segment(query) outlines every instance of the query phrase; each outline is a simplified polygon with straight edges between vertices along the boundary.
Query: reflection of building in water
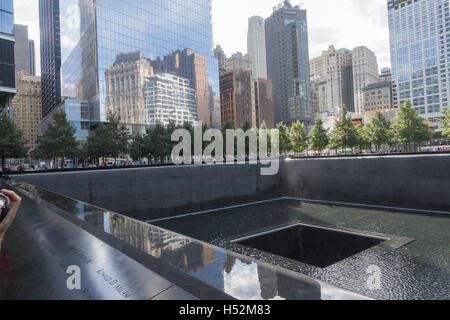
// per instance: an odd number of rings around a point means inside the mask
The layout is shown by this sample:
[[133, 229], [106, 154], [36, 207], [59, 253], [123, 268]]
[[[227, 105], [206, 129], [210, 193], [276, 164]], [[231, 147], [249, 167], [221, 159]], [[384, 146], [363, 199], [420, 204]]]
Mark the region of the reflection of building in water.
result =
[[96, 226], [103, 226], [103, 229], [108, 233], [130, 245], [146, 253], [171, 265], [182, 269], [189, 272], [194, 271], [201, 271], [205, 267], [216, 261], [216, 255], [213, 247], [205, 244], [195, 242], [183, 236], [175, 234], [141, 222], [113, 213], [86, 215], [86, 221]]
[[178, 124], [182, 124], [186, 122], [193, 124], [197, 121], [197, 107], [195, 97], [195, 91], [190, 86], [189, 80], [167, 73], [162, 73], [146, 79], [144, 87], [144, 123], [150, 125], [155, 125], [159, 123], [167, 126], [172, 120]]
[[106, 113], [111, 112], [120, 115], [122, 122], [126, 123], [149, 124], [145, 121], [144, 112], [144, 88], [145, 78], [153, 76], [153, 69], [149, 61], [143, 57], [143, 53], [140, 51], [130, 53], [117, 55], [114, 65], [106, 69], [105, 74], [106, 93], [105, 106]]
[[151, 62], [155, 72], [156, 73], [172, 73], [178, 76], [189, 80], [190, 86], [194, 89], [197, 106], [197, 114], [198, 120], [209, 125], [211, 124], [211, 110], [214, 110], [214, 105], [210, 105], [210, 89], [207, 72], [207, 57], [198, 54], [191, 49], [173, 51], [169, 54], [164, 56], [162, 60], [159, 58]]
[[294, 276], [285, 274], [281, 271], [277, 271], [275, 267], [272, 269], [258, 265], [258, 273], [261, 289], [262, 298], [267, 300], [276, 298], [278, 296], [290, 300], [321, 300], [321, 286], [317, 281], [304, 277], [302, 278], [294, 279]]

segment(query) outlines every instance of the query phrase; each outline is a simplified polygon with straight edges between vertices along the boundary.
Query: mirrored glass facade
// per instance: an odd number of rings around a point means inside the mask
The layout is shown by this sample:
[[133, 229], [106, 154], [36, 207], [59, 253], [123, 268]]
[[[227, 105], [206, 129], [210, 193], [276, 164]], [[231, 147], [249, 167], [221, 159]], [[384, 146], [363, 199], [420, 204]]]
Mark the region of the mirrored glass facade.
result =
[[0, 112], [4, 111], [8, 113], [11, 106], [11, 100], [15, 92], [15, 70], [14, 47], [14, 19], [13, 0], [0, 0]]
[[409, 100], [424, 118], [432, 119], [442, 116], [441, 110], [449, 106], [448, 101], [450, 94], [450, 17], [448, 0], [388, 0], [391, 57], [392, 61], [393, 85], [393, 102], [396, 107]]
[[[215, 114], [221, 110], [216, 98], [219, 93], [218, 64], [213, 55], [213, 47], [211, 13], [211, 0], [172, 0], [168, 1], [150, 0], [137, 0], [133, 1], [115, 0], [60, 0], [61, 40], [61, 78], [62, 96], [98, 104], [101, 120], [106, 120], [108, 110], [120, 114], [124, 123], [132, 123], [147, 124], [145, 115], [144, 86], [146, 80], [158, 74], [169, 73], [186, 80], [194, 92], [198, 117], [202, 122], [214, 125]], [[169, 104], [164, 108], [171, 109]]]

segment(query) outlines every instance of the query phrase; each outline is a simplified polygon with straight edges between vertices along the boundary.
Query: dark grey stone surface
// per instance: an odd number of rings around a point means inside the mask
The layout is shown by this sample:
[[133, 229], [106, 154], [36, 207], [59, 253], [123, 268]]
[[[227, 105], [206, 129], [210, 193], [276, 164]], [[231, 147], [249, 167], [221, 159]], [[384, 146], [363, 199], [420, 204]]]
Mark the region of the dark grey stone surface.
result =
[[150, 220], [200, 210], [244, 203], [258, 199], [269, 199], [279, 196], [279, 176], [260, 176], [260, 166], [239, 164], [225, 165], [220, 165], [171, 167], [94, 171], [70, 173], [35, 174], [13, 177], [14, 181], [26, 182], [69, 197], [122, 213], [128, 216], [142, 220]]
[[284, 162], [281, 170], [281, 183], [283, 195], [307, 199], [353, 203], [404, 208], [443, 211], [450, 212], [450, 155], [437, 155], [425, 156], [406, 156], [361, 158], [310, 160], [296, 160]]
[[150, 220], [209, 209], [224, 207], [254, 201], [277, 198], [282, 196], [318, 200], [365, 204], [415, 209], [450, 211], [450, 155], [425, 155], [421, 156], [404, 156], [284, 161], [277, 176], [260, 176], [260, 166], [243, 164], [152, 168], [41, 174], [34, 174], [12, 177], [16, 181], [22, 181], [142, 220]]
[[[196, 297], [151, 269], [138, 262], [58, 215], [24, 196], [22, 205], [14, 223], [4, 241], [4, 246], [0, 259], [0, 300], [140, 300], [147, 300], [156, 297], [163, 299], [199, 299], [202, 295]], [[67, 286], [67, 281], [72, 274], [65, 273], [69, 266], [78, 266], [80, 270], [81, 290], [70, 290]], [[183, 284], [187, 285], [191, 283], [185, 279]], [[2, 188], [7, 187], [0, 182]], [[208, 287], [205, 283], [201, 285]]]

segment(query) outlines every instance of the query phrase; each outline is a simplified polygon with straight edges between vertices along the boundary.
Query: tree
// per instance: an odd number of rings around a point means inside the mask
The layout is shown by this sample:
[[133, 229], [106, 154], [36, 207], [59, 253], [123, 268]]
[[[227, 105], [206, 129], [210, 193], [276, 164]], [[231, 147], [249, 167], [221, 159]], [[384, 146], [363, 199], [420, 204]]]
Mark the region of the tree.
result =
[[306, 127], [301, 121], [297, 120], [296, 122], [292, 124], [292, 129], [291, 127], [289, 138], [290, 136], [290, 143], [293, 151], [297, 153], [300, 153], [308, 149], [308, 135]]
[[285, 123], [282, 122], [277, 124], [277, 128], [279, 131], [279, 150], [281, 154], [284, 154], [290, 151], [291, 148], [289, 134], [289, 130]]
[[312, 132], [311, 132], [309, 140], [310, 140], [310, 146], [312, 150], [318, 152], [322, 152], [329, 145], [329, 141], [328, 130], [324, 128], [324, 123], [323, 121], [320, 117], [315, 120], [315, 126]]
[[0, 128], [1, 132], [0, 139], [0, 148], [1, 164], [4, 169], [6, 158], [20, 158], [25, 157], [27, 153], [26, 142], [23, 136], [21, 131], [17, 129], [17, 128], [9, 116], [5, 113], [0, 113]]
[[359, 144], [357, 130], [353, 123], [351, 116], [347, 114], [347, 109], [344, 105], [340, 115], [335, 125], [335, 128], [332, 133], [330, 139], [330, 146], [334, 149], [339, 150], [337, 149], [345, 150], [345, 153], [348, 148], [352, 149]]
[[38, 137], [38, 146], [34, 152], [34, 156], [41, 159], [55, 159], [61, 156], [62, 160], [61, 168], [63, 167], [65, 158], [77, 157], [80, 154], [79, 145], [75, 137], [76, 129], [68, 122], [65, 111], [59, 110], [54, 113], [53, 118], [53, 122], [49, 124], [46, 130], [42, 136]]
[[104, 160], [109, 157], [116, 159], [121, 155], [128, 153], [128, 143], [130, 138], [128, 130], [124, 125], [120, 124], [120, 116], [110, 113], [108, 115], [108, 122], [99, 124], [94, 130], [91, 130], [87, 141], [87, 146], [88, 152], [92, 157], [101, 158]]
[[359, 149], [359, 151], [361, 151], [369, 149], [372, 147], [369, 136], [367, 128], [363, 127], [362, 125], [358, 125], [356, 128], [357, 136], [357, 145]]
[[410, 151], [412, 145], [414, 152], [416, 149], [416, 144], [430, 140], [433, 134], [430, 123], [421, 117], [420, 116], [417, 110], [413, 109], [410, 102], [406, 102], [401, 106], [393, 125], [392, 126], [392, 133], [396, 142], [404, 145], [405, 150]]
[[382, 112], [377, 112], [370, 123], [367, 126], [367, 131], [366, 129], [368, 139], [371, 145], [375, 146], [378, 153], [382, 145], [386, 145], [390, 143], [391, 138], [390, 134], [391, 124]]
[[442, 136], [450, 138], [450, 108], [447, 108], [443, 110], [444, 118], [442, 121], [443, 123], [443, 129]]
[[139, 160], [142, 158], [147, 156], [145, 153], [145, 140], [143, 136], [139, 134], [134, 136], [133, 137], [131, 143], [130, 141], [129, 149], [129, 153], [132, 159], [135, 160]]
[[145, 147], [146, 153], [152, 157], [156, 161], [162, 162], [164, 157], [171, 153], [167, 153], [168, 148], [167, 143], [168, 145], [167, 133], [166, 128], [160, 122], [154, 126], [150, 128], [144, 138], [145, 140]]

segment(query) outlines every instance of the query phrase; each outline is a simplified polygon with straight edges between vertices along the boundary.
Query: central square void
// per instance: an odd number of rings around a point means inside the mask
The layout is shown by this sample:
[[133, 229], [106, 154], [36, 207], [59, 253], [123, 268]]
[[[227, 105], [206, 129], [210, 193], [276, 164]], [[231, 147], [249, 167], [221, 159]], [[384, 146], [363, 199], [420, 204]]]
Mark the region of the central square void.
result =
[[297, 225], [264, 233], [233, 241], [241, 245], [259, 250], [286, 258], [304, 263], [321, 268], [325, 268], [386, 241], [387, 239], [373, 237], [360, 234], [319, 227], [299, 224]]

